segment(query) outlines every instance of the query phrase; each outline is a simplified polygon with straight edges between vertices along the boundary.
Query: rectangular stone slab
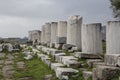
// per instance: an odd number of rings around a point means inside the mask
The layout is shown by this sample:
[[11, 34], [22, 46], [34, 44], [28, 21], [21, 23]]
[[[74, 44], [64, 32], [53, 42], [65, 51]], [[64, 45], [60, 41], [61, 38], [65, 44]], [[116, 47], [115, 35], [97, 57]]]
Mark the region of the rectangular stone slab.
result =
[[105, 63], [106, 65], [115, 66], [120, 66], [120, 54], [106, 54], [104, 60], [105, 58]]
[[120, 68], [116, 67], [108, 66], [97, 66], [97, 67], [93, 69], [93, 80], [112, 80], [116, 75], [120, 74]]
[[74, 55], [75, 57], [87, 59], [100, 59], [100, 56], [97, 54], [95, 54], [87, 52], [75, 52]]

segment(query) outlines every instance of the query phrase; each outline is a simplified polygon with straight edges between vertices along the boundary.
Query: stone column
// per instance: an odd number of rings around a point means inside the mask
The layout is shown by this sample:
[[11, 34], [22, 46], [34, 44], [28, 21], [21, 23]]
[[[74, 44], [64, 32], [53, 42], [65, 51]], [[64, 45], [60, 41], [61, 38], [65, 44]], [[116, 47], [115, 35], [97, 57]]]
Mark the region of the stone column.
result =
[[56, 43], [57, 35], [57, 27], [58, 23], [56, 22], [52, 22], [51, 25], [51, 43]]
[[106, 34], [106, 42], [107, 46], [106, 49], [105, 62], [107, 65], [118, 66], [120, 66], [120, 64], [118, 64], [120, 61], [119, 62], [120, 54], [120, 21], [109, 21], [107, 25]]
[[57, 32], [58, 30], [57, 35], [57, 43], [60, 44], [65, 44], [66, 43], [67, 31], [67, 22], [65, 21], [59, 21], [58, 23], [58, 27]]
[[45, 25], [42, 26], [41, 38], [41, 43], [44, 44], [45, 42]]
[[81, 29], [82, 21], [82, 17], [80, 16], [71, 16], [68, 20], [67, 33], [67, 44], [71, 44], [76, 46], [76, 48], [77, 46], [80, 51], [81, 49]]
[[106, 33], [106, 37], [107, 49], [107, 54], [120, 54], [120, 21], [109, 21], [107, 25]]
[[41, 42], [41, 31], [37, 30], [31, 30], [33, 31], [29, 31], [29, 40], [34, 42], [32, 43], [34, 44], [40, 44]]
[[45, 38], [46, 44], [49, 44], [51, 41], [51, 24], [50, 23], [46, 23], [45, 26]]
[[83, 25], [82, 28], [82, 52], [87, 52], [95, 54], [99, 54], [102, 53], [102, 42], [101, 29], [101, 24], [99, 23], [93, 23], [95, 24], [91, 24]]

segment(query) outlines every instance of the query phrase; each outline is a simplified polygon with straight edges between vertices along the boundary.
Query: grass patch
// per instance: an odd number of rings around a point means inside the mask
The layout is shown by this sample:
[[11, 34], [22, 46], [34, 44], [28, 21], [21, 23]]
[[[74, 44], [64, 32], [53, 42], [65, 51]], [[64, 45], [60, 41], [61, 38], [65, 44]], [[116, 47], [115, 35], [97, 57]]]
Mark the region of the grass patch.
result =
[[54, 71], [53, 71], [45, 64], [41, 61], [42, 60], [37, 58], [37, 57], [34, 57], [32, 60], [26, 61], [25, 60], [26, 66], [25, 70], [20, 72], [21, 71], [16, 71], [15, 76], [16, 79], [18, 80], [19, 78], [28, 77], [32, 77], [33, 79], [34, 80], [44, 80], [45, 75], [52, 74], [53, 74], [53, 79], [51, 80], [57, 80], [57, 77], [56, 79], [55, 75]]

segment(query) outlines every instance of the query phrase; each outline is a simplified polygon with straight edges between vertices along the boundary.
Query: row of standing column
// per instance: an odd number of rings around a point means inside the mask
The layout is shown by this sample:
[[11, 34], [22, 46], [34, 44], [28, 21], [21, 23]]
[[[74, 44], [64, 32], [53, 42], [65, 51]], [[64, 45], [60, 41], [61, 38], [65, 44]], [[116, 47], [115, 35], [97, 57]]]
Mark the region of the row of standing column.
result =
[[60, 44], [58, 43], [68, 44], [75, 45], [80, 50], [82, 50], [82, 52], [88, 52], [96, 54], [98, 53], [102, 53], [102, 41], [101, 28], [101, 24], [99, 23], [91, 24], [83, 25], [82, 27], [82, 17], [80, 16], [71, 16], [70, 18], [69, 16], [68, 22], [66, 21], [61, 21], [57, 22], [47, 23], [42, 27], [42, 42], [47, 43], [51, 43]]

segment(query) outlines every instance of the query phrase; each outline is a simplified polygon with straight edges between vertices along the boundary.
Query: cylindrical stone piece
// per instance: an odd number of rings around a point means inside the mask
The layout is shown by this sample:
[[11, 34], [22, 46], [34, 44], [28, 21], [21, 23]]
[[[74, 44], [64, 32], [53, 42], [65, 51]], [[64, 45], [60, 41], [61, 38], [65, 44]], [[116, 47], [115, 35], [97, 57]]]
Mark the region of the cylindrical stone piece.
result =
[[107, 54], [120, 54], [120, 21], [109, 21], [107, 25], [106, 33], [106, 37], [107, 51], [106, 50]]
[[102, 36], [101, 31], [101, 23], [94, 23], [92, 24], [83, 25], [82, 28], [82, 52], [89, 52], [95, 54], [103, 53], [102, 52], [102, 38], [101, 34]]
[[81, 51], [81, 29], [82, 21], [82, 17], [80, 16], [71, 16], [68, 20], [67, 33], [67, 44], [71, 44], [77, 46], [79, 50], [80, 49]]
[[51, 43], [56, 43], [57, 35], [57, 27], [58, 23], [56, 22], [52, 22], [51, 25]]

